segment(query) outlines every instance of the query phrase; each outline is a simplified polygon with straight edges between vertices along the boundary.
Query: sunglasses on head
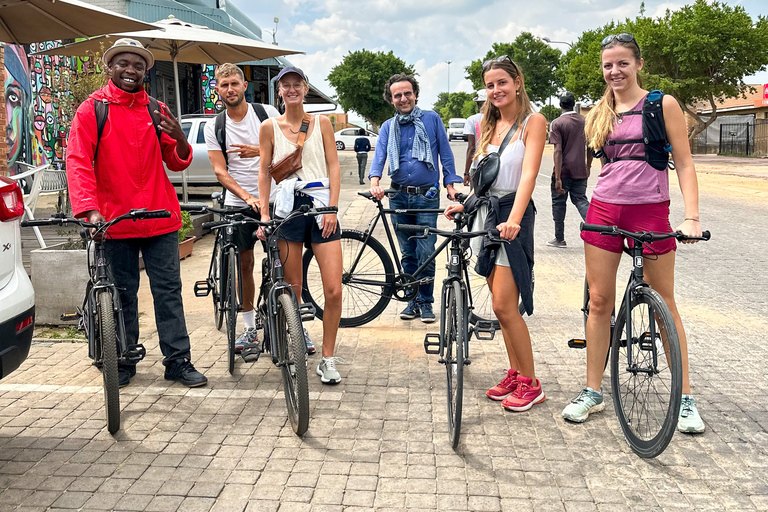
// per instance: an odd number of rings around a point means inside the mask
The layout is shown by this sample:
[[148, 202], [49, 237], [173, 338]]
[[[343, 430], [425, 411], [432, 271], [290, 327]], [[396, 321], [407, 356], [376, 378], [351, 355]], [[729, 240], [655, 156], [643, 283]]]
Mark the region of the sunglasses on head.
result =
[[639, 47], [639, 46], [634, 36], [630, 33], [626, 33], [612, 34], [607, 36], [602, 40], [601, 44], [601, 48], [604, 48], [615, 40], [617, 40], [622, 43], [633, 43]]
[[509, 62], [515, 70], [519, 72], [518, 66], [514, 63], [510, 57], [506, 55], [502, 55], [485, 61], [482, 64], [483, 72], [485, 72], [487, 67], [494, 62]]

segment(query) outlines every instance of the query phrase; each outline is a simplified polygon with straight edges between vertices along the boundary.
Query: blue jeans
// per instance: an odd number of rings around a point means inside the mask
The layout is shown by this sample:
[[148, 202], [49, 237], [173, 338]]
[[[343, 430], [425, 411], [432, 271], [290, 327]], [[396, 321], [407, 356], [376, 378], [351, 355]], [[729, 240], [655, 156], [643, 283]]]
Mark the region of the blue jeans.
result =
[[[419, 266], [428, 259], [434, 251], [437, 237], [433, 234], [425, 239], [408, 240], [411, 234], [396, 231], [398, 241], [401, 253], [401, 264], [405, 273], [413, 275]], [[421, 194], [414, 195], [403, 192], [397, 192], [390, 197], [389, 203], [390, 209], [438, 209], [440, 200], [439, 194], [430, 200]], [[436, 228], [438, 213], [415, 213], [413, 214], [392, 214], [392, 222], [394, 226], [398, 224], [410, 224], [425, 225]], [[420, 286], [416, 300], [416, 304], [433, 303], [434, 282]], [[434, 277], [436, 265], [434, 259], [418, 277]]]
[[589, 202], [586, 196], [587, 183], [587, 179], [581, 179], [561, 178], [562, 187], [566, 194], [558, 194], [555, 190], [555, 178], [553, 172], [551, 183], [551, 192], [553, 217], [555, 225], [555, 239], [559, 241], [564, 241], [564, 222], [566, 214], [567, 202], [568, 197], [570, 194], [571, 201], [576, 207], [584, 221], [586, 216], [589, 206]]
[[168, 234], [147, 238], [113, 239], [104, 241], [109, 268], [120, 293], [125, 325], [127, 345], [137, 344], [139, 339], [138, 294], [140, 276], [139, 269], [139, 251], [142, 254], [153, 298], [160, 349], [164, 356], [163, 364], [167, 366], [176, 360], [191, 359], [189, 338], [186, 327], [181, 292], [182, 288], [177, 231]]

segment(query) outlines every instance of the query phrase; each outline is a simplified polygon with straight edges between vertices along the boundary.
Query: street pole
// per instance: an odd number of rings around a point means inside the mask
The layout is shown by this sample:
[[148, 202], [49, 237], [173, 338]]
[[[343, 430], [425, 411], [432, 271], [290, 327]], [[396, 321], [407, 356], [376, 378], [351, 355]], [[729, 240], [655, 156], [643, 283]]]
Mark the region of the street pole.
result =
[[450, 94], [450, 65], [452, 62], [453, 61], [450, 60], [446, 61], [448, 65], [448, 94]]

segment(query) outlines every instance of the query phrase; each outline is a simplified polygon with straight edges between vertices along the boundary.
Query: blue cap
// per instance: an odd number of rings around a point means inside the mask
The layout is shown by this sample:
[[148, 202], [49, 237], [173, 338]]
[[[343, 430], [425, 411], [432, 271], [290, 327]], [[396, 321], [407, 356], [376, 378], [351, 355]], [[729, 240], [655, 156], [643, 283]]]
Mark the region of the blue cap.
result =
[[307, 77], [302, 70], [293, 66], [289, 66], [282, 69], [278, 74], [275, 81], [279, 82], [281, 78], [287, 74], [292, 73], [298, 74], [303, 80], [308, 81]]

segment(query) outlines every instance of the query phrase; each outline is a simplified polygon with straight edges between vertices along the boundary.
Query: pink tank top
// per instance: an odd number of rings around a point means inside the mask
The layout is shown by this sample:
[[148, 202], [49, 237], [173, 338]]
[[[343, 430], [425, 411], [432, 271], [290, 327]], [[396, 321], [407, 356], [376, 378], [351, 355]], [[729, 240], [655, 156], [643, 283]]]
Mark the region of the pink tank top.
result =
[[[644, 161], [630, 160], [621, 160], [603, 165], [592, 197], [599, 201], [612, 204], [647, 204], [664, 202], [670, 200], [668, 170], [658, 171]], [[619, 118], [614, 124], [612, 132], [608, 135], [607, 140], [642, 139], [642, 115], [627, 115]], [[644, 156], [644, 143], [633, 144], [605, 145], [604, 150], [608, 158], [623, 156]], [[641, 111], [645, 97], [631, 110]]]

